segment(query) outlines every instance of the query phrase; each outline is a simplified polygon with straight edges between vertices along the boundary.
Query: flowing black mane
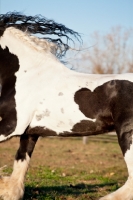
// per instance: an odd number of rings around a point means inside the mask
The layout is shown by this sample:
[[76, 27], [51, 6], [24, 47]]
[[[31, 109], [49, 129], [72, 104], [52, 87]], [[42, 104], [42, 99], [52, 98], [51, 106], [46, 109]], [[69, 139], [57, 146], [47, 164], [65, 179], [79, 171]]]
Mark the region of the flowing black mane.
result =
[[[80, 35], [76, 32], [68, 28], [61, 24], [59, 24], [53, 21], [54, 20], [49, 20], [45, 18], [40, 15], [33, 16], [29, 16], [23, 15], [17, 12], [8, 12], [10, 13], [2, 14], [0, 16], [0, 35], [6, 28], [10, 27], [14, 27], [18, 29], [23, 31], [27, 31], [31, 34], [39, 34], [39, 37], [46, 39], [51, 42], [53, 42], [57, 45], [58, 49], [56, 56], [59, 58], [62, 58], [70, 47], [68, 43], [69, 41], [73, 41], [73, 39], [69, 37], [69, 35], [74, 37], [75, 38], [79, 41], [81, 41], [81, 39]], [[54, 39], [49, 37], [49, 35], [54, 35]], [[64, 41], [63, 37], [64, 39], [65, 37], [65, 43]], [[46, 37], [43, 36], [45, 35]]]

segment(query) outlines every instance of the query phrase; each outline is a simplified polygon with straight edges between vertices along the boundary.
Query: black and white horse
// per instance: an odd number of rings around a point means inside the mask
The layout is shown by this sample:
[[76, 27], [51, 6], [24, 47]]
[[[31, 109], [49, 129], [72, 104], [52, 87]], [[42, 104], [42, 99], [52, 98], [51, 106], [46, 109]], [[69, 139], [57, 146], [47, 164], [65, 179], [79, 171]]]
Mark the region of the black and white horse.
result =
[[[39, 136], [86, 136], [100, 134], [111, 131], [115, 129], [117, 133], [119, 143], [127, 166], [129, 177], [125, 184], [115, 192], [114, 192], [100, 199], [103, 200], [133, 200], [133, 74], [109, 75], [96, 75], [79, 73], [69, 70], [57, 59], [64, 55], [69, 46], [61, 41], [63, 35], [68, 40], [70, 39], [69, 34], [77, 38], [81, 38], [78, 34], [62, 25], [38, 16], [33, 17], [29, 16], [25, 16], [18, 13], [8, 13], [5, 15], [0, 15], [0, 142], [4, 141], [14, 136], [20, 136], [20, 146], [17, 152], [12, 173], [10, 177], [1, 177], [0, 182], [0, 197], [5, 200], [18, 200], [23, 197], [24, 189], [24, 180], [33, 150]], [[59, 38], [54, 39], [47, 38], [41, 39], [32, 35], [38, 33], [44, 35], [53, 34]]]

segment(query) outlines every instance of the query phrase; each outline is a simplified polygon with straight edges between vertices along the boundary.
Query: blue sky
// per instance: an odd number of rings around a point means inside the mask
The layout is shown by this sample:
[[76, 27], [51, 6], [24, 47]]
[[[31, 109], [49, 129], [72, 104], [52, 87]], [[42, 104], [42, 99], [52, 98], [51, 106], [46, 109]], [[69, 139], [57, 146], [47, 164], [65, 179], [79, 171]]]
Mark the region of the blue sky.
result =
[[0, 0], [0, 13], [4, 14], [5, 13], [11, 11], [19, 11], [25, 14], [30, 15], [41, 14], [47, 18], [55, 20], [57, 22], [61, 23], [74, 30], [82, 34], [83, 40], [87, 40], [88, 36], [96, 31], [97, 31], [101, 34], [105, 34], [110, 31], [112, 27], [120, 26], [124, 28], [124, 29], [133, 28], [133, 0], [20, 0], [22, 1], [16, 0]]

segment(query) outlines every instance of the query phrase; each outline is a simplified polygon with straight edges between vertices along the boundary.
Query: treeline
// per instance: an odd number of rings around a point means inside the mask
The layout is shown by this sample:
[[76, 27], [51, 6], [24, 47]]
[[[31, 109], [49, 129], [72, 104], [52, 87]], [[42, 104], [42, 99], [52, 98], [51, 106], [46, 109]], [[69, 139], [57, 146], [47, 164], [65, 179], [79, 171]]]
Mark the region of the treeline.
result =
[[109, 33], [105, 35], [101, 35], [97, 32], [91, 35], [91, 45], [85, 51], [81, 51], [73, 61], [72, 68], [77, 71], [85, 72], [90, 73], [97, 73], [102, 74], [109, 73], [107, 74], [118, 73], [133, 72], [133, 29], [131, 29], [125, 30], [120, 27], [116, 27], [118, 28], [112, 28], [110, 32], [111, 33]]

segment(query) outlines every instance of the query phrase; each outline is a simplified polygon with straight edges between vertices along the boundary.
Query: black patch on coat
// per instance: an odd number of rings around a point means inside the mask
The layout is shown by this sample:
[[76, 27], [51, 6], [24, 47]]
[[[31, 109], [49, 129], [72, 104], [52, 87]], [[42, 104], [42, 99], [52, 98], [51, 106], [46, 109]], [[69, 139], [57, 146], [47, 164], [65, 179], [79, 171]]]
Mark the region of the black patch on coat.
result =
[[17, 118], [16, 117], [16, 106], [15, 99], [14, 97], [16, 92], [15, 89], [15, 85], [16, 79], [15, 72], [17, 72], [19, 68], [19, 62], [17, 56], [11, 53], [10, 52], [8, 48], [2, 49], [0, 45], [0, 83], [2, 87], [2, 89], [0, 99], [0, 116], [2, 119], [0, 122], [0, 134], [7, 136], [13, 132], [15, 130]]
[[116, 89], [118, 94], [116, 99], [112, 102], [111, 107], [112, 114], [114, 121], [116, 131], [118, 136], [118, 140], [124, 156], [127, 150], [129, 150], [132, 143], [133, 129], [133, 83], [129, 81], [123, 80], [121, 81], [117, 81]]
[[57, 133], [54, 131], [44, 127], [37, 126], [33, 128], [29, 127], [27, 131], [27, 134], [31, 135], [35, 135], [33, 134], [44, 137], [47, 136], [57, 136]]
[[121, 148], [123, 155], [125, 155], [126, 151], [131, 149], [130, 148], [130, 147], [132, 143], [133, 130], [128, 131], [130, 132], [126, 132], [122, 133], [121, 137], [118, 137], [119, 144]]
[[26, 159], [26, 153], [31, 157], [33, 151], [36, 143], [38, 139], [39, 136], [37, 135], [27, 135], [25, 132], [22, 136], [21, 134], [20, 141], [20, 145], [15, 157], [15, 158], [17, 161], [20, 160], [22, 161]]
[[4, 34], [5, 28], [3, 23], [0, 18], [0, 37]]
[[4, 30], [0, 28], [0, 37], [4, 34]]
[[108, 82], [98, 87], [92, 92], [88, 89], [87, 88], [83, 88], [79, 90], [75, 93], [74, 99], [75, 101], [79, 106], [79, 110], [87, 117], [91, 119], [96, 119], [96, 121], [94, 122], [90, 120], [83, 120], [80, 122], [74, 125], [73, 129], [72, 130], [77, 132], [81, 132], [82, 129], [84, 133], [85, 132], [86, 132], [90, 133], [87, 135], [98, 134], [114, 130], [114, 123], [112, 118], [111, 109], [110, 105], [113, 98], [111, 98], [112, 94], [115, 90], [115, 86], [110, 88], [110, 82]]

